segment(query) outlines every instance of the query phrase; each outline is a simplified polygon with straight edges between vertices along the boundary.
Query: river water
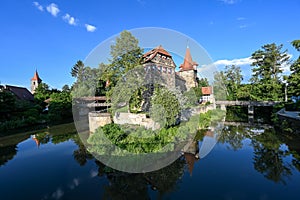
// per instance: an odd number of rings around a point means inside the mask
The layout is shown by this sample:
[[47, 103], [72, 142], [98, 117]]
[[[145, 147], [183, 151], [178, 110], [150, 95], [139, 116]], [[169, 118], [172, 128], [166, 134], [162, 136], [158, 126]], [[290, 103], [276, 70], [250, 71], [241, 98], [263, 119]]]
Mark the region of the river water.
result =
[[[67, 124], [54, 127], [46, 130], [29, 133], [24, 133], [0, 138], [0, 200], [35, 199], [184, 199], [188, 198], [199, 199], [300, 199], [299, 189], [300, 185], [300, 136], [277, 133], [273, 128], [256, 126], [244, 124], [225, 125], [221, 133], [216, 138], [213, 131], [202, 131], [197, 134], [192, 151], [183, 153], [181, 157], [172, 164], [158, 171], [140, 174], [133, 174], [117, 171], [106, 166], [93, 158], [82, 144], [73, 124]], [[215, 141], [216, 143], [212, 149], [205, 157], [201, 154], [202, 148], [207, 140]], [[196, 158], [199, 153], [200, 159]]]

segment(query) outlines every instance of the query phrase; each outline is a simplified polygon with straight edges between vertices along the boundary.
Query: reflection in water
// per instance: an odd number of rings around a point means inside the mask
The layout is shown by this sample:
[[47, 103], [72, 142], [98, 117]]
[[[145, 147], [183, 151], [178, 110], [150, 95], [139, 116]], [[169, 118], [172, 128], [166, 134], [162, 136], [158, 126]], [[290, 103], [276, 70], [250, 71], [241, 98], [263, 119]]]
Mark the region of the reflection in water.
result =
[[[220, 133], [214, 129], [198, 131], [194, 141], [192, 141], [185, 148], [180, 158], [170, 165], [162, 169], [156, 171], [145, 173], [126, 173], [115, 170], [94, 159], [93, 157], [86, 149], [75, 130], [69, 126], [62, 130], [58, 129], [37, 133], [31, 136], [26, 134], [0, 138], [0, 170], [12, 160], [17, 157], [19, 145], [22, 141], [28, 141], [28, 139], [33, 143], [36, 150], [41, 150], [44, 144], [56, 144], [50, 147], [53, 148], [64, 142], [76, 144], [71, 153], [75, 161], [79, 164], [80, 168], [89, 167], [92, 162], [96, 168], [91, 176], [90, 174], [92, 169], [88, 168], [89, 177], [93, 177], [97, 176], [99, 180], [105, 180], [98, 189], [102, 191], [100, 199], [144, 199], [157, 198], [162, 198], [179, 191], [184, 187], [181, 183], [184, 178], [185, 171], [188, 171], [190, 179], [195, 178], [199, 181], [193, 173], [199, 175], [199, 171], [205, 171], [203, 163], [210, 161], [202, 158], [211, 156], [200, 151], [208, 152], [207, 144], [214, 145], [216, 141], [221, 145], [227, 147], [223, 151], [239, 152], [243, 153], [242, 149], [250, 148], [253, 166], [254, 170], [270, 181], [283, 184], [288, 184], [289, 178], [300, 171], [300, 136], [294, 135], [284, 135], [277, 132], [273, 129], [264, 128], [244, 126], [226, 126], [222, 128]], [[57, 191], [48, 192], [48, 196], [59, 199], [67, 196], [68, 192], [64, 191], [60, 189], [61, 185], [56, 185]], [[70, 188], [80, 188], [85, 182], [76, 178], [77, 174], [72, 174], [73, 178]], [[233, 175], [236, 169], [231, 169]], [[191, 183], [185, 182], [188, 186]], [[217, 169], [222, 171], [222, 168]]]
[[[243, 141], [247, 139], [251, 139], [251, 145], [253, 149], [254, 154], [253, 159], [254, 168], [268, 179], [276, 182], [280, 182], [285, 184], [287, 179], [292, 176], [293, 166], [299, 170], [299, 153], [294, 151], [291, 142], [300, 141], [299, 136], [295, 135], [289, 135], [280, 133], [276, 133], [274, 129], [270, 129], [252, 128], [244, 126], [228, 126], [223, 129], [223, 132], [218, 142], [224, 143], [228, 145], [227, 147], [232, 149], [236, 151], [243, 148]], [[288, 159], [291, 155], [293, 157], [292, 162]], [[284, 149], [282, 147], [286, 145], [288, 147]], [[299, 147], [296, 148], [299, 150]]]
[[4, 165], [6, 163], [10, 160], [13, 159], [13, 158], [16, 154], [17, 153], [17, 149], [16, 145], [10, 145], [12, 146], [8, 146], [0, 147], [0, 166]]
[[184, 173], [185, 162], [183, 158], [180, 158], [170, 165], [162, 169], [156, 171], [145, 173], [139, 173], [135, 174], [117, 171], [110, 168], [98, 161], [95, 161], [99, 167], [99, 171], [98, 176], [106, 176], [109, 182], [110, 183], [104, 186], [104, 192], [103, 199], [150, 199], [149, 194], [148, 188], [150, 187], [152, 191], [156, 191], [159, 198], [163, 196], [164, 194], [169, 193], [175, 190], [178, 181], [180, 180]]

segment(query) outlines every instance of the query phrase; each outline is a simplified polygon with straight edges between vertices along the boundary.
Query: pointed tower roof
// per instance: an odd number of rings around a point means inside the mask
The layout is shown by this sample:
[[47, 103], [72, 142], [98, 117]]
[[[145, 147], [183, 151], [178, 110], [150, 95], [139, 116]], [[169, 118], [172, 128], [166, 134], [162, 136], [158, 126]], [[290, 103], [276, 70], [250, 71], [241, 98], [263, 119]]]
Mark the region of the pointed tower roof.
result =
[[183, 64], [180, 65], [180, 71], [194, 70], [194, 66], [198, 66], [198, 63], [194, 62], [192, 59], [192, 58], [189, 47], [187, 46], [186, 52]]
[[36, 69], [34, 76], [31, 80], [36, 80], [41, 81], [41, 80], [38, 74], [37, 70]]

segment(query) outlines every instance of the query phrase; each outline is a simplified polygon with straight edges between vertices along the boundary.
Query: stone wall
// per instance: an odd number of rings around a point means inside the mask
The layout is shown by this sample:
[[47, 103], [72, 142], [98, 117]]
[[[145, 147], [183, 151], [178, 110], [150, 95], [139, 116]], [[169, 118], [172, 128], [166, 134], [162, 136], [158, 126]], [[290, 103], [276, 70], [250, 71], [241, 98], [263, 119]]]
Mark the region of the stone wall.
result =
[[105, 113], [93, 112], [89, 112], [89, 129], [91, 133], [95, 132], [95, 130], [99, 127], [101, 127], [112, 122], [111, 118], [110, 113]]
[[119, 124], [132, 124], [144, 126], [146, 129], [150, 129], [155, 130], [160, 128], [159, 124], [155, 122], [150, 118], [148, 118], [147, 119], [146, 114], [140, 114], [126, 113], [118, 112], [114, 115], [113, 119], [114, 123]]

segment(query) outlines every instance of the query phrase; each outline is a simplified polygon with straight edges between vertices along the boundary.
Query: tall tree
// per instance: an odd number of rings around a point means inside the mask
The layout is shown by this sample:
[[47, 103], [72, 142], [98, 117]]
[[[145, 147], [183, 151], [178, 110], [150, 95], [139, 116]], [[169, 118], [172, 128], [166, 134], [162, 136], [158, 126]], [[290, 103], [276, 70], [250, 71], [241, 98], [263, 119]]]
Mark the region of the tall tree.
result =
[[214, 83], [213, 81], [214, 95], [216, 100], [227, 100], [228, 95], [228, 91], [225, 82], [226, 84], [226, 76], [224, 72], [222, 71], [218, 71], [214, 73]]
[[251, 58], [254, 62], [250, 65], [255, 67], [252, 70], [253, 74], [251, 79], [253, 96], [254, 100], [282, 100], [284, 95], [282, 82], [280, 81], [282, 71], [281, 67], [289, 62], [289, 57], [286, 50], [282, 51], [283, 44], [278, 46], [273, 43], [271, 44], [266, 44], [260, 49], [256, 51], [252, 54]]
[[230, 66], [226, 66], [225, 69], [225, 79], [226, 77], [225, 83], [227, 88], [228, 94], [228, 100], [237, 100], [238, 96], [238, 91], [241, 85], [242, 79], [243, 81], [243, 76], [242, 76], [240, 67], [238, 66], [232, 65]]
[[116, 38], [116, 41], [114, 45], [111, 45], [111, 51], [110, 53], [112, 58], [111, 60], [111, 64], [107, 65], [103, 71], [102, 76], [102, 80], [105, 80], [110, 82], [111, 86], [114, 86], [121, 77], [127, 72], [137, 66], [140, 65], [141, 61], [141, 56], [143, 51], [138, 45], [138, 40], [129, 32], [125, 30], [125, 31], [121, 32], [120, 36]]
[[83, 62], [80, 60], [78, 60], [75, 65], [71, 68], [71, 73], [72, 77], [77, 78], [79, 80], [81, 80], [84, 72], [84, 67], [85, 67]]
[[[292, 96], [300, 96], [300, 56], [299, 56], [296, 61], [294, 61], [290, 67], [291, 72], [290, 77], [289, 75], [287, 82], [288, 80], [288, 93]], [[300, 53], [300, 40], [294, 40], [292, 43], [292, 44]]]
[[3, 121], [9, 120], [10, 116], [11, 118], [11, 114], [14, 110], [16, 105], [16, 97], [10, 92], [3, 90], [5, 91], [0, 91], [0, 122]]
[[42, 84], [39, 84], [35, 91], [34, 98], [40, 103], [41, 103], [50, 97], [51, 93], [51, 91], [48, 84], [44, 83], [40, 83]]

